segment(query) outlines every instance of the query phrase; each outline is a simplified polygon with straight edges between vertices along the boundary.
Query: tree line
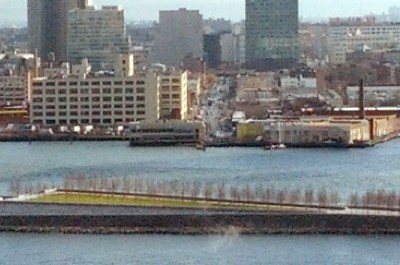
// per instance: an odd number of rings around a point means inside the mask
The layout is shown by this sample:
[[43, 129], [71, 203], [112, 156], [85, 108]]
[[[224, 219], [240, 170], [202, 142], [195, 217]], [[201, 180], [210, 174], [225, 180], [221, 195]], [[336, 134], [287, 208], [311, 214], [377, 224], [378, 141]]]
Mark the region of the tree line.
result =
[[13, 195], [28, 194], [37, 194], [48, 189], [57, 189], [87, 191], [106, 192], [128, 194], [140, 194], [178, 197], [183, 199], [212, 200], [243, 202], [251, 202], [300, 205], [310, 206], [333, 207], [341, 206], [345, 205], [353, 207], [370, 208], [387, 208], [396, 209], [400, 208], [400, 194], [394, 191], [376, 190], [371, 190], [361, 194], [354, 192], [349, 195], [347, 199], [343, 199], [337, 191], [329, 191], [325, 188], [315, 189], [311, 187], [303, 189], [291, 188], [293, 189], [280, 189], [270, 185], [258, 184], [228, 184], [224, 182], [215, 183], [210, 181], [190, 180], [156, 180], [138, 177], [134, 178], [113, 178], [102, 176], [89, 176], [80, 174], [64, 176], [61, 183], [34, 182], [23, 183], [17, 179], [10, 182], [10, 191]]

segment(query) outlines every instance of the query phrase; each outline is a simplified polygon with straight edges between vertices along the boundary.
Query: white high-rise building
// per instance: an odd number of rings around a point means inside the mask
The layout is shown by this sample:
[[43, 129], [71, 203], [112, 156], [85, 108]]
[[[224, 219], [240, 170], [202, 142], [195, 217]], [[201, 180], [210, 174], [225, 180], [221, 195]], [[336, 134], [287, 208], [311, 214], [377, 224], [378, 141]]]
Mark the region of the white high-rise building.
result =
[[154, 62], [158, 62], [169, 65], [180, 66], [183, 58], [190, 53], [195, 57], [203, 58], [203, 24], [202, 15], [196, 10], [179, 9], [175, 11], [160, 11], [159, 28], [159, 33], [157, 34], [154, 53], [152, 58]]
[[117, 6], [105, 6], [98, 10], [91, 6], [84, 9], [77, 9], [71, 10], [68, 14], [67, 50], [67, 59], [72, 63], [77, 63], [87, 57], [94, 70], [106, 69], [107, 70], [113, 70], [115, 63], [113, 60], [116, 54], [129, 54], [130, 44], [129, 38], [126, 35], [124, 17], [124, 10]]

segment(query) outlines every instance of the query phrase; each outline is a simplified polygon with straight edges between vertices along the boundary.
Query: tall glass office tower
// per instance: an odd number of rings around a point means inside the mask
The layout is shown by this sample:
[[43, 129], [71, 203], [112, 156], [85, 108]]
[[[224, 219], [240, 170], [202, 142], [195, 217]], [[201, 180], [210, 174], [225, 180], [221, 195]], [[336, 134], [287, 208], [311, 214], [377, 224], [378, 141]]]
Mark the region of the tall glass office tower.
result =
[[270, 70], [289, 67], [295, 63], [299, 57], [298, 30], [299, 25], [298, 18], [298, 0], [246, 0], [246, 65], [248, 69], [266, 70]]
[[40, 57], [47, 59], [49, 54], [53, 53], [57, 61], [66, 60], [66, 46], [67, 24], [67, 19], [68, 11], [78, 8], [86, 8], [86, 6], [90, 4], [91, 0], [28, 0], [28, 21], [29, 41], [31, 49], [37, 49]]

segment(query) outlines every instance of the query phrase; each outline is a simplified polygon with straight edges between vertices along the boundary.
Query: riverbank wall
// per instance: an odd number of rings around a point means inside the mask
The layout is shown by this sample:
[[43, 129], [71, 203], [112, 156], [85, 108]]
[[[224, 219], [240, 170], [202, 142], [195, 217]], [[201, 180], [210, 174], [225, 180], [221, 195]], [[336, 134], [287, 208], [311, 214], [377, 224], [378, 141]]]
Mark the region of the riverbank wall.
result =
[[72, 134], [57, 134], [51, 135], [29, 134], [10, 134], [6, 135], [0, 135], [0, 142], [54, 142], [52, 141], [59, 142], [64, 142], [85, 141], [129, 141], [129, 137], [122, 135], [94, 135]]
[[[182, 141], [168, 142], [139, 142], [131, 143], [130, 141], [130, 137], [126, 135], [95, 135], [73, 134], [58, 134], [50, 135], [28, 134], [13, 134], [1, 135], [0, 133], [0, 142], [90, 142], [113, 141], [122, 141], [130, 142], [131, 147], [153, 147], [176, 146], [183, 146], [198, 147], [200, 143], [190, 143]], [[400, 132], [396, 132], [382, 138], [376, 139], [373, 141], [350, 144], [330, 143], [315, 143], [293, 144], [286, 144], [286, 147], [291, 148], [361, 148], [370, 147], [400, 138]], [[264, 148], [270, 145], [261, 141], [253, 141], [243, 142], [233, 139], [226, 139], [222, 141], [210, 141], [201, 143], [202, 148], [212, 148], [241, 147], [251, 147]]]
[[108, 216], [110, 215], [96, 216], [86, 215], [64, 216], [53, 215], [49, 216], [0, 216], [0, 232], [43, 233], [97, 234], [168, 234], [191, 235], [222, 234], [243, 234], [247, 235], [268, 234], [332, 234], [337, 235], [348, 234], [353, 235], [376, 234], [391, 234], [400, 235], [400, 218], [393, 216], [340, 215], [283, 213], [263, 214], [252, 213], [244, 214], [211, 213], [209, 214], [156, 214]]

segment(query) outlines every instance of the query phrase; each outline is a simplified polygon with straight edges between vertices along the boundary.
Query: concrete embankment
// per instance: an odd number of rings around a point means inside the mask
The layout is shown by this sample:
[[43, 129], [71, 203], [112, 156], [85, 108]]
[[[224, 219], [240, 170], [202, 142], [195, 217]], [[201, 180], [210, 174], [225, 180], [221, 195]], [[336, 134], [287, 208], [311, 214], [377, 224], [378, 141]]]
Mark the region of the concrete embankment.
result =
[[8, 214], [4, 211], [0, 216], [0, 231], [4, 232], [61, 233], [123, 234], [153, 233], [166, 234], [227, 234], [231, 233], [246, 234], [368, 234], [393, 234], [400, 235], [400, 218], [396, 216], [349, 215], [315, 213], [304, 213], [290, 212], [280, 213], [276, 212], [268, 213], [246, 212], [210, 212], [202, 210], [181, 212], [177, 209], [155, 209], [121, 208], [119, 213], [114, 210], [110, 215], [104, 208], [102, 214], [82, 214], [79, 210], [79, 206], [74, 205], [76, 211], [74, 215], [62, 213], [56, 215], [53, 208], [52, 214], [35, 214], [29, 213], [29, 205], [24, 205], [27, 210], [25, 215]]
[[[98, 141], [128, 141], [131, 139], [126, 135], [98, 135], [66, 134], [43, 135], [37, 134], [0, 134], [0, 142], [51, 142], [55, 141], [60, 142], [76, 142], [83, 141], [81, 142]], [[396, 139], [400, 137], [398, 131], [386, 137], [367, 142], [350, 144], [330, 143], [315, 143], [293, 144], [286, 144], [286, 147], [291, 148], [361, 148], [370, 147]], [[264, 148], [270, 146], [270, 144], [262, 142], [242, 142], [235, 140], [226, 140], [222, 142], [206, 142], [203, 144], [203, 148], [208, 148], [213, 147], [217, 148], [232, 147], [260, 147]], [[194, 147], [197, 146], [196, 142], [178, 141], [180, 140], [172, 142], [136, 142], [134, 143], [130, 142], [130, 146], [135, 147], [150, 147], [173, 146], [190, 146]]]
[[46, 142], [57, 141], [61, 142], [76, 141], [128, 141], [129, 137], [125, 136], [111, 135], [90, 135], [68, 134], [58, 134], [50, 135], [28, 134], [13, 134], [9, 135], [0, 135], [0, 142]]

